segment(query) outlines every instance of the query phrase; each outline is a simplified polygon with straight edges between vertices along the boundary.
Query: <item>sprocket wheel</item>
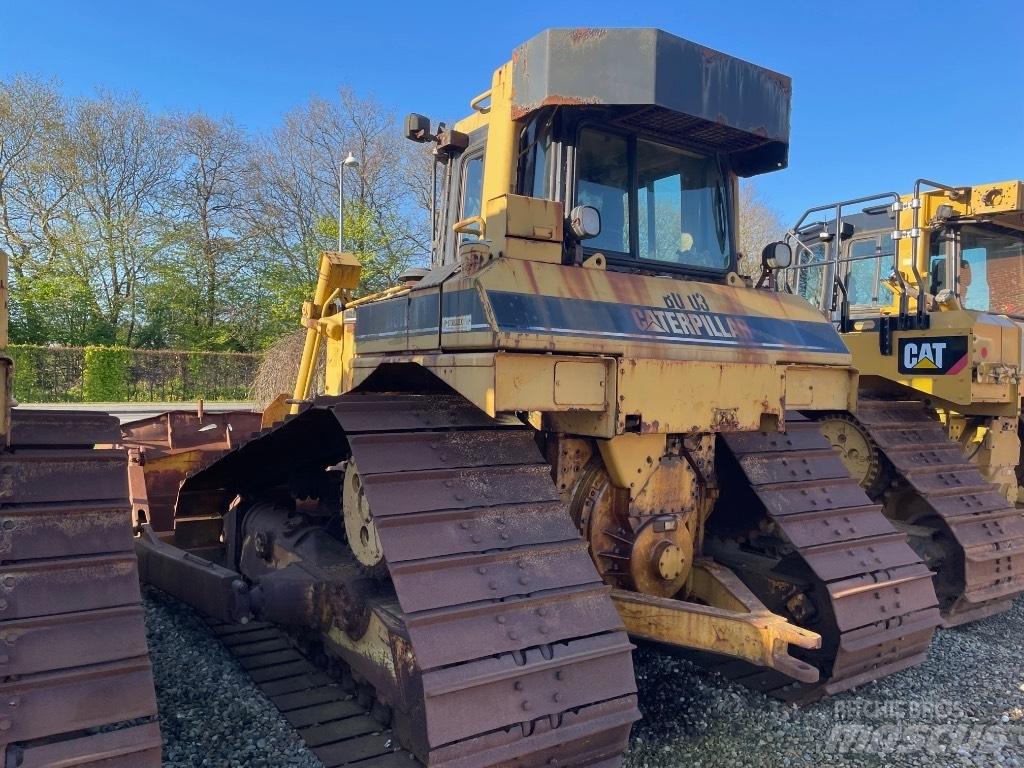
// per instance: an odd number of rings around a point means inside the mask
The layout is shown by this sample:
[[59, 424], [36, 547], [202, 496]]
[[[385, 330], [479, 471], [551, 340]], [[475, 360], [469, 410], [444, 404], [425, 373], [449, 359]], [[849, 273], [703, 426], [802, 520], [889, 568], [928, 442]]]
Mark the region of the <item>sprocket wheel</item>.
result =
[[886, 472], [884, 459], [878, 446], [854, 416], [843, 412], [831, 412], [816, 416], [822, 433], [839, 453], [843, 462], [853, 478], [857, 480], [870, 498], [877, 499], [888, 485], [888, 477]]

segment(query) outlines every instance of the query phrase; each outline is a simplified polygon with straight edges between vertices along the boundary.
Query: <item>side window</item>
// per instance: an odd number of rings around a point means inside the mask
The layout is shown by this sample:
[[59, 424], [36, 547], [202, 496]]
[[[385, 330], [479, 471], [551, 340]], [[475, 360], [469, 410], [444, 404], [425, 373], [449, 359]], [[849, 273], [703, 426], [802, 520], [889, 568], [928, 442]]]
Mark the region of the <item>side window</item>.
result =
[[822, 300], [821, 296], [825, 255], [825, 245], [820, 243], [808, 246], [809, 253], [801, 248], [797, 252], [797, 279], [796, 292], [806, 300], [817, 307], [821, 305]]
[[587, 242], [589, 247], [629, 254], [631, 241], [630, 204], [630, 192], [631, 184], [628, 140], [624, 137], [591, 129], [581, 131], [577, 149], [578, 178], [575, 204], [589, 205], [597, 208], [601, 216], [601, 233]]
[[[472, 157], [466, 158], [463, 162], [460, 211], [459, 220], [482, 215], [483, 157], [482, 153]], [[459, 242], [478, 239], [474, 234], [460, 234]]]
[[848, 254], [849, 261], [848, 284], [849, 300], [852, 305], [869, 305], [874, 303], [876, 291], [877, 280], [876, 275], [879, 267], [878, 240], [875, 236], [868, 239], [855, 240], [850, 243]]

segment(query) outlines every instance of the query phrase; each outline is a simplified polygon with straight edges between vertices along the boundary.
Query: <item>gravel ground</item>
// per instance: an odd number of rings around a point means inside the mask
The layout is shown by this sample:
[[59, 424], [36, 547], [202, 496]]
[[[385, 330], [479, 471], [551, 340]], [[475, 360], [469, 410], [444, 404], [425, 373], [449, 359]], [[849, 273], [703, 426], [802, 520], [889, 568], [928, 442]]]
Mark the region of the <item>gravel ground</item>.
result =
[[[813, 766], [1017, 766], [1024, 767], [1024, 602], [1021, 598], [1009, 613], [954, 630], [939, 630], [926, 664], [824, 702], [800, 708], [785, 705], [731, 684], [679, 658], [643, 648], [635, 654], [643, 719], [634, 729], [626, 768], [687, 768]], [[190, 609], [155, 591], [146, 590], [147, 623], [157, 683], [165, 748], [164, 767], [293, 766], [317, 768], [321, 765]]]
[[322, 763], [308, 751], [297, 734], [246, 675], [198, 616], [186, 606], [156, 590], [145, 589], [147, 638], [153, 663], [164, 746], [163, 768], [273, 768], [280, 766], [303, 768], [322, 768]]

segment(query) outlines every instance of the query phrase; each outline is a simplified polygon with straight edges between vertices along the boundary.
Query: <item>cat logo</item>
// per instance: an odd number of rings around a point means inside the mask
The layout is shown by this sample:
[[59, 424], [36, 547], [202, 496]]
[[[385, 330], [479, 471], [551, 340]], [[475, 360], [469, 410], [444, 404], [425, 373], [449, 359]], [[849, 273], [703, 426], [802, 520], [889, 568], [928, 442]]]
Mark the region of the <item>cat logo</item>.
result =
[[967, 337], [933, 337], [922, 339], [909, 339], [899, 340], [899, 372], [927, 376], [957, 374], [965, 367], [967, 360]]
[[946, 342], [918, 342], [906, 344], [903, 350], [903, 364], [905, 368], [916, 370], [928, 369], [932, 370], [941, 369], [943, 364], [943, 353], [946, 347]]

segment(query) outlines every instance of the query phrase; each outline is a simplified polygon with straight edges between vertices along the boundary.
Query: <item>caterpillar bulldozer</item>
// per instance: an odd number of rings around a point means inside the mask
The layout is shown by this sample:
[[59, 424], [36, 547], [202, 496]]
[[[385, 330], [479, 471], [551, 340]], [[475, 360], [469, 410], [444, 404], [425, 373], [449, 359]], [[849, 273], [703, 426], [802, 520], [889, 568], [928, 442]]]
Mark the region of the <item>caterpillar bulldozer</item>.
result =
[[1021, 381], [1024, 317], [1024, 185], [1019, 180], [957, 187], [919, 179], [910, 195], [887, 193], [815, 207], [804, 214], [787, 239], [799, 253], [794, 266], [779, 275], [780, 286], [805, 297], [834, 319], [860, 373], [860, 402], [856, 413], [818, 414], [819, 424], [850, 470], [936, 574], [936, 586], [945, 624], [954, 625], [1003, 611], [1024, 587], [1024, 518], [1021, 513]]
[[0, 759], [4, 768], [67, 768], [86, 765], [107, 768], [160, 768], [161, 743], [152, 670], [148, 654], [133, 539], [124, 450], [112, 447], [120, 441], [119, 424], [113, 416], [93, 412], [34, 410], [16, 406], [13, 395], [13, 363], [7, 352], [7, 256], [0, 255], [0, 576]]
[[[788, 156], [790, 81], [784, 76], [654, 29], [552, 29], [522, 44], [452, 128], [413, 113], [404, 123], [407, 138], [433, 147], [433, 251], [429, 269], [411, 271], [383, 293], [355, 299], [361, 265], [351, 253], [324, 253], [313, 298], [302, 307], [307, 338], [288, 414], [182, 482], [168, 532], [142, 523], [138, 549], [144, 578], [224, 623], [258, 621], [284, 626], [350, 674], [387, 714], [398, 746], [428, 766], [617, 765], [638, 712], [630, 638], [709, 655], [725, 675], [782, 698], [809, 699], [840, 691], [921, 662], [940, 617], [930, 569], [850, 474], [810, 414], [850, 411], [856, 403], [857, 373], [835, 327], [800, 297], [755, 288], [736, 272], [737, 179], [783, 168]], [[326, 393], [310, 393], [319, 354], [326, 355]]]

